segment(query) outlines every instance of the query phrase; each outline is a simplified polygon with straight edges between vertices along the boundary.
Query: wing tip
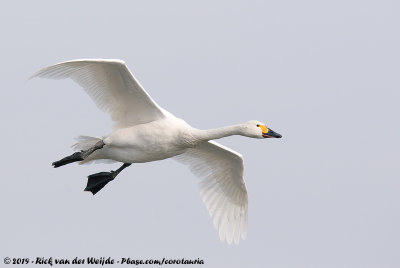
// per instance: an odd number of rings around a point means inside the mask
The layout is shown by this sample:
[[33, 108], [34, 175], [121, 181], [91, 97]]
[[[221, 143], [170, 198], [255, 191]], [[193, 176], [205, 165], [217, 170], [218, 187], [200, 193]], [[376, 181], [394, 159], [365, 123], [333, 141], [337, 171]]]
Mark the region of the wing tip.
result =
[[117, 63], [125, 65], [125, 61], [124, 61], [120, 59], [113, 59], [95, 58], [90, 58], [92, 59], [87, 58], [85, 59], [78, 59], [65, 61], [52, 65], [58, 65], [72, 63], [81, 63], [85, 62], [90, 63]]
[[27, 81], [37, 77], [45, 77], [46, 73], [46, 72], [52, 70], [54, 66], [55, 67], [65, 64], [78, 63], [105, 63], [118, 64], [123, 66], [127, 66], [126, 65], [125, 61], [118, 59], [108, 59], [94, 58], [92, 59], [78, 59], [60, 62], [43, 68], [37, 71], [28, 78]]
[[226, 241], [227, 244], [230, 245], [233, 243], [237, 246], [239, 244], [241, 239], [244, 240], [247, 238], [247, 214], [245, 214], [238, 218], [232, 219], [226, 218], [224, 224], [220, 225], [219, 226], [217, 222], [214, 218], [214, 226], [217, 231], [219, 235], [220, 240], [222, 243]]

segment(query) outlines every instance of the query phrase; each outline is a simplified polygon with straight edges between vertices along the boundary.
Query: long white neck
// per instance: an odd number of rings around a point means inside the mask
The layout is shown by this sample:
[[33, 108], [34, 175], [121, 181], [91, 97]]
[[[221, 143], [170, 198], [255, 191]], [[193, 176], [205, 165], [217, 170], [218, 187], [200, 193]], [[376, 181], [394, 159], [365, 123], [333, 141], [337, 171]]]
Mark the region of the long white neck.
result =
[[207, 141], [221, 138], [233, 135], [243, 135], [243, 126], [241, 125], [235, 125], [231, 126], [228, 126], [215, 129], [203, 130], [196, 130], [195, 132], [195, 138], [201, 141]]

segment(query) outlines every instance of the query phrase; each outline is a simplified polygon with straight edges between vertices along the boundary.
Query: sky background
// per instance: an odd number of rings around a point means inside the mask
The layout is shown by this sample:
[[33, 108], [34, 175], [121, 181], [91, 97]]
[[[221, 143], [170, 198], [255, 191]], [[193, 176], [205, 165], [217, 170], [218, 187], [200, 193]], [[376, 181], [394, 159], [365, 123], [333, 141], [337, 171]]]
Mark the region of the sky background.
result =
[[[205, 261], [204, 267], [266, 267], [283, 268], [312, 267], [391, 268], [400, 266], [400, 167], [399, 162], [400, 34], [399, 1], [340, 0], [334, 1], [71, 1], [2, 1], [0, 11], [1, 52], [0, 78], [1, 153], [0, 206], [2, 216], [0, 226], [0, 264], [4, 257], [102, 257], [143, 259], [150, 258], [199, 258]], [[68, 80], [26, 79], [40, 68], [60, 62], [80, 58], [115, 58], [124, 60], [143, 86], [159, 105], [198, 128], [211, 128], [244, 122], [253, 119], [262, 121], [282, 135], [282, 139], [257, 140], [236, 136], [218, 141], [244, 155], [245, 175], [249, 196], [249, 215], [248, 238], [237, 246], [221, 242], [197, 190], [197, 180], [186, 167], [172, 160], [133, 165], [95, 196], [83, 191], [87, 176], [93, 173], [115, 169], [118, 165], [69, 165], [56, 170], [51, 167], [52, 162], [72, 153], [70, 146], [78, 135], [102, 136], [109, 133], [112, 124], [107, 114], [101, 112], [79, 86]]]

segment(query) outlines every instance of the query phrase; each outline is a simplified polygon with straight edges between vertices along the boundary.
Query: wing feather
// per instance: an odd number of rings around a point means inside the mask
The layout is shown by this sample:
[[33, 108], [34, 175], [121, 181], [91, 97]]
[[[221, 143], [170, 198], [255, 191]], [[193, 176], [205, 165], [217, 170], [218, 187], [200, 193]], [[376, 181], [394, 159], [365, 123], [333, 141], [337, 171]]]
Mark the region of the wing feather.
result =
[[123, 61], [117, 60], [91, 59], [85, 60], [76, 60], [64, 62], [51, 66], [45, 68], [35, 73], [31, 78], [36, 77], [40, 77], [54, 79], [61, 79], [70, 78], [81, 86], [87, 93], [101, 110], [109, 112], [116, 128], [136, 125], [149, 122], [166, 117], [169, 114], [165, 110], [158, 106], [154, 101], [138, 82]]
[[174, 157], [175, 160], [188, 165], [193, 173], [202, 179], [199, 183], [200, 194], [213, 220], [214, 226], [218, 231], [221, 241], [226, 240], [230, 245], [233, 241], [238, 245], [240, 238], [240, 234], [245, 240], [247, 232], [248, 200], [247, 189], [243, 177], [243, 159], [241, 155], [213, 141], [209, 141], [189, 150], [178, 156]]

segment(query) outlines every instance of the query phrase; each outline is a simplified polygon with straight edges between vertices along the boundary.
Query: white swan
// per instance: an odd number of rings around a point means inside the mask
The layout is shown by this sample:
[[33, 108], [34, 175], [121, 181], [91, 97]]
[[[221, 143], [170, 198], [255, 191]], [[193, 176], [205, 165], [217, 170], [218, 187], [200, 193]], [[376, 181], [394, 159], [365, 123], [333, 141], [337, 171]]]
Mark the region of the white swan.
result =
[[43, 69], [31, 76], [56, 79], [70, 78], [82, 86], [99, 108], [110, 113], [115, 125], [111, 134], [103, 138], [79, 137], [75, 149], [80, 151], [53, 163], [54, 168], [77, 161], [84, 163], [95, 160], [106, 159], [117, 161], [124, 163], [118, 170], [109, 172], [101, 172], [89, 176], [86, 191], [91, 191], [94, 195], [125, 168], [133, 163], [149, 162], [173, 157], [177, 160], [188, 165], [193, 173], [201, 178], [199, 185], [201, 196], [208, 210], [219, 233], [221, 241], [227, 240], [230, 245], [234, 241], [239, 244], [240, 236], [245, 240], [247, 233], [248, 203], [247, 189], [243, 177], [243, 160], [240, 154], [211, 140], [233, 135], [240, 135], [255, 138], [281, 138], [280, 134], [276, 133], [259, 121], [250, 121], [242, 124], [207, 130], [200, 130], [192, 127], [182, 120], [174, 116], [156, 104], [134, 77], [122, 60], [87, 59], [63, 62]]

